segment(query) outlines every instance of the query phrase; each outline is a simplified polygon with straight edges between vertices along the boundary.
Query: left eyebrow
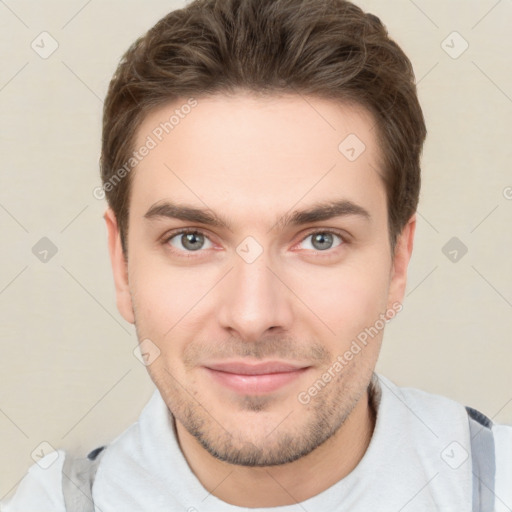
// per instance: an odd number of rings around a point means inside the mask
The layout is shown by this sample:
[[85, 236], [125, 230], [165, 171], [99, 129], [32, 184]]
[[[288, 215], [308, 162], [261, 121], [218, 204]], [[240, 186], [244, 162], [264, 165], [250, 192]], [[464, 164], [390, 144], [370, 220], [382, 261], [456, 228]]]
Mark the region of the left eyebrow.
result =
[[351, 201], [342, 199], [342, 200], [321, 202], [317, 203], [306, 209], [302, 210], [296, 210], [279, 218], [276, 224], [280, 227], [285, 227], [289, 225], [297, 226], [305, 224], [328, 220], [337, 217], [354, 216], [358, 216], [370, 222], [371, 218], [370, 213], [363, 207]]
[[[336, 217], [357, 216], [371, 222], [371, 215], [365, 208], [349, 200], [341, 199], [343, 200], [327, 201], [317, 203], [303, 210], [295, 210], [291, 213], [287, 213], [279, 217], [274, 226], [281, 229], [291, 225], [296, 226], [328, 220]], [[160, 201], [151, 206], [144, 216], [146, 219], [161, 218], [168, 218], [181, 220], [189, 222], [194, 222], [206, 225], [232, 230], [228, 221], [217, 214], [208, 209], [198, 208], [192, 205], [176, 204], [169, 201]]]

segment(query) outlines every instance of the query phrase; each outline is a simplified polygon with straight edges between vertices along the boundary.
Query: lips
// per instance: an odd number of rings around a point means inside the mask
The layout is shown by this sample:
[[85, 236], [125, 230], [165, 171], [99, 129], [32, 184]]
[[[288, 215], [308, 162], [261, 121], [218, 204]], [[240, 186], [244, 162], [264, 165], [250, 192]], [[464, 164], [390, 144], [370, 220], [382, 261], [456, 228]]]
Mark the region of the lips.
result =
[[278, 361], [270, 361], [253, 364], [239, 361], [213, 363], [205, 365], [204, 368], [216, 383], [233, 391], [244, 394], [265, 394], [275, 391], [299, 378], [304, 372], [308, 370], [309, 366], [301, 365]]
[[227, 362], [207, 365], [207, 367], [213, 370], [220, 371], [228, 373], [244, 375], [262, 375], [274, 373], [285, 373], [299, 370], [303, 367], [282, 362], [274, 361], [254, 364], [249, 364], [242, 362]]

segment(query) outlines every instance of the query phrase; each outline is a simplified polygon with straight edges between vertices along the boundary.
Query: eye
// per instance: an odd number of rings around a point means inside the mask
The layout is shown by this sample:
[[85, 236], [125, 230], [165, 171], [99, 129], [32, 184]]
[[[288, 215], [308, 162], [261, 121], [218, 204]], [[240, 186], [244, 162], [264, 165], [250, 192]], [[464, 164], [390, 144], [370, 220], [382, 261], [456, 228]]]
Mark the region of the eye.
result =
[[[192, 252], [198, 251], [201, 249], [207, 249], [212, 247], [212, 244], [204, 233], [196, 230], [181, 230], [172, 234], [166, 238], [165, 242], [172, 246], [174, 248], [179, 251]], [[204, 247], [205, 241], [209, 242], [210, 246]]]
[[[345, 241], [342, 235], [331, 231], [318, 231], [311, 233], [304, 238], [301, 243], [303, 243], [311, 237], [310, 247], [306, 247], [306, 249], [310, 249], [322, 252], [325, 252], [329, 250], [339, 246], [345, 243]], [[335, 238], [339, 239], [341, 241], [333, 247], [333, 242]]]

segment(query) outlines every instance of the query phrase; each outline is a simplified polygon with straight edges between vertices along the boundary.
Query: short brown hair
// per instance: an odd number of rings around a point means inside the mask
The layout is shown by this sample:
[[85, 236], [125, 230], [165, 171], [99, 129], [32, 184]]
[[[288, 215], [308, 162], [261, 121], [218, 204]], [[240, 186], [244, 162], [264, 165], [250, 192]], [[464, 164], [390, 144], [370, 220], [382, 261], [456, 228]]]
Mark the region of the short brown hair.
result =
[[118, 171], [129, 161], [138, 127], [149, 110], [182, 97], [232, 93], [242, 89], [259, 93], [297, 93], [359, 104], [368, 109], [374, 116], [383, 159], [382, 174], [386, 189], [391, 248], [395, 247], [397, 237], [417, 207], [420, 188], [420, 157], [426, 134], [424, 118], [419, 104], [411, 61], [390, 37], [379, 19], [346, 0], [195, 0], [183, 8], [169, 13], [144, 35], [134, 42], [124, 55], [111, 81], [104, 106], [101, 169], [103, 188], [117, 219], [125, 256], [131, 179], [126, 169], [120, 180]]

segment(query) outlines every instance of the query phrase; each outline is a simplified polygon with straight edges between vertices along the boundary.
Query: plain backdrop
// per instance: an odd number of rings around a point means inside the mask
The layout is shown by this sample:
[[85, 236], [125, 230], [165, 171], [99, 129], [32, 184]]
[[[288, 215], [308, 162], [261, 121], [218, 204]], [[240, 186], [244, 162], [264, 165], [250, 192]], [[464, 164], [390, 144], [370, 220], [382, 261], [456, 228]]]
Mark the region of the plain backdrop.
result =
[[[98, 168], [102, 102], [115, 67], [126, 48], [170, 10], [184, 5], [184, 1], [0, 0], [0, 131], [0, 215], [2, 243], [0, 273], [0, 338], [2, 345], [0, 403], [0, 498], [13, 490], [33, 461], [32, 454], [49, 446], [82, 454], [113, 439], [135, 420], [154, 389], [145, 368], [133, 354], [137, 341], [133, 328], [117, 313], [103, 218], [105, 204], [91, 193], [100, 184]], [[380, 17], [413, 63], [429, 133], [423, 156], [423, 181], [415, 245], [404, 308], [387, 329], [377, 370], [400, 385], [417, 387], [478, 408], [499, 423], [512, 423], [511, 339], [512, 321], [512, 148], [510, 141], [512, 114], [512, 2], [491, 0], [358, 0], [357, 4]], [[46, 251], [46, 261], [41, 261], [41, 246]]]

